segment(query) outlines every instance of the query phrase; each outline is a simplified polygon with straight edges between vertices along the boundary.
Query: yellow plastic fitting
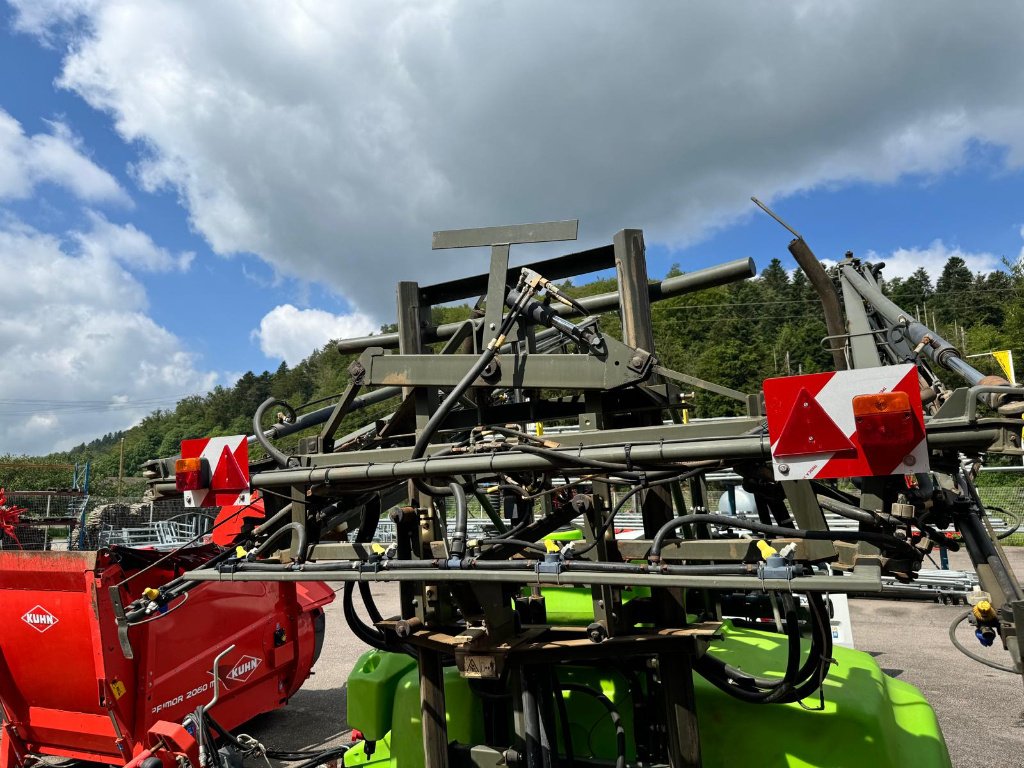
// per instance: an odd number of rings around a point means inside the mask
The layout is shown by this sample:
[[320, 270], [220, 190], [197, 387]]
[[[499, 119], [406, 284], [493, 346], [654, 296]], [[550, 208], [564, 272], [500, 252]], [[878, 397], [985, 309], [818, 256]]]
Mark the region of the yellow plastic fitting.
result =
[[764, 540], [757, 540], [757, 547], [760, 552], [763, 559], [767, 560], [769, 557], [777, 554], [777, 550]]
[[997, 620], [997, 614], [991, 603], [987, 600], [982, 600], [972, 607], [972, 611], [975, 617], [978, 621], [989, 622]]

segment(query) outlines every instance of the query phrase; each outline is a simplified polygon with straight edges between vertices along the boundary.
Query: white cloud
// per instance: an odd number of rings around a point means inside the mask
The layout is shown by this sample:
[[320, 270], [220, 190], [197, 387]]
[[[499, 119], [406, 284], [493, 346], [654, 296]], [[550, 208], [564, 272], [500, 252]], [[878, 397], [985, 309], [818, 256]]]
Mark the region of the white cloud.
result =
[[30, 197], [39, 184], [52, 183], [66, 188], [80, 199], [92, 202], [114, 202], [128, 205], [131, 200], [112, 175], [98, 166], [84, 154], [79, 141], [63, 123], [51, 123], [52, 132], [27, 136], [18, 121], [0, 108], [0, 199], [22, 199]]
[[0, 223], [0, 305], [5, 308], [0, 320], [0, 349], [4, 350], [4, 365], [0, 366], [0, 444], [3, 452], [37, 454], [70, 447], [111, 431], [128, 427], [158, 407], [173, 407], [176, 399], [187, 394], [206, 391], [215, 383], [216, 375], [197, 369], [195, 360], [179, 339], [145, 314], [147, 299], [142, 285], [126, 271], [108, 247], [92, 244], [87, 233], [75, 235], [78, 247], [73, 253], [60, 240], [9, 220]]
[[290, 365], [294, 365], [331, 340], [371, 334], [379, 330], [379, 325], [362, 313], [338, 315], [316, 309], [299, 309], [290, 304], [275, 307], [262, 318], [259, 329], [253, 332], [253, 336], [258, 339], [262, 352], [269, 357], [282, 359]]
[[137, 178], [148, 188], [177, 189], [197, 229], [219, 253], [254, 252], [283, 274], [324, 281], [364, 312], [391, 319], [394, 279], [438, 280], [487, 269], [484, 254], [429, 253], [432, 229], [580, 217], [585, 240], [605, 241], [622, 226], [644, 226], [648, 242], [682, 246], [748, 213], [751, 192], [770, 202], [789, 193], [857, 180], [887, 184], [906, 174], [938, 174], [961, 165], [973, 141], [1005, 145], [1010, 166], [1024, 165], [1024, 5], [970, 8], [961, 3], [758, 3], [654, 4], [433, 1], [354, 3], [229, 0], [216, 3], [15, 1], [21, 27], [46, 37], [78, 20], [60, 82], [112, 116], [120, 135], [142, 149]]
[[73, 237], [78, 243], [83, 254], [94, 257], [113, 259], [130, 269], [152, 272], [164, 272], [174, 270], [187, 271], [195, 256], [194, 252], [183, 252], [176, 255], [155, 244], [149, 235], [139, 230], [132, 224], [119, 225], [112, 223], [99, 213], [89, 211], [88, 216], [91, 223], [91, 231], [74, 233]]
[[1001, 257], [991, 253], [965, 251], [958, 246], [947, 245], [940, 239], [935, 239], [926, 247], [898, 248], [888, 254], [880, 254], [873, 251], [867, 252], [866, 260], [872, 262], [884, 262], [883, 276], [888, 279], [909, 277], [918, 269], [923, 267], [934, 283], [942, 273], [945, 264], [952, 257], [957, 257], [963, 260], [968, 268], [973, 274], [982, 273], [986, 274], [993, 271], [1004, 269]]
[[972, 273], [987, 273], [1001, 267], [1000, 257], [990, 253], [969, 253], [956, 246], [947, 246], [943, 241], [936, 239], [928, 247], [899, 248], [884, 257], [871, 253], [867, 260], [879, 259], [886, 264], [883, 273], [886, 278], [908, 277], [921, 267], [925, 269], [934, 281], [941, 275], [943, 268], [950, 257], [956, 256], [963, 259]]
[[54, 27], [72, 24], [82, 15], [96, 8], [100, 0], [30, 0], [32, 1], [15, 3], [18, 10], [15, 26], [18, 30], [37, 35], [49, 40], [49, 36]]

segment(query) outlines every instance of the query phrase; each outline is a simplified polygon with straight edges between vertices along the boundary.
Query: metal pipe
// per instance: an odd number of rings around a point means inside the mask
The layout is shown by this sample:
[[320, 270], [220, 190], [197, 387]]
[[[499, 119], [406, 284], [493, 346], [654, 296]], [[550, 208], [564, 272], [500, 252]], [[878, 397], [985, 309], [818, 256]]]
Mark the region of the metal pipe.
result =
[[[788, 244], [788, 249], [817, 293], [822, 305], [827, 331], [830, 337], [837, 337], [843, 335], [845, 328], [838, 296], [834, 284], [800, 233], [795, 230], [765, 204], [756, 197], [750, 197], [754, 203], [793, 235], [794, 239]], [[836, 370], [847, 370], [847, 364], [843, 349], [836, 348], [831, 350]]]
[[[310, 427], [322, 424], [327, 421], [334, 409], [335, 405], [331, 405], [305, 414], [294, 421], [277, 424], [263, 431], [263, 435], [270, 439], [274, 439], [286, 436]], [[349, 406], [349, 411], [355, 411], [400, 395], [402, 387], [383, 387], [355, 398]], [[256, 436], [248, 436], [248, 440], [251, 444], [256, 441]]]
[[208, 712], [218, 702], [220, 693], [219, 684], [219, 675], [218, 668], [221, 661], [226, 655], [233, 651], [236, 646], [235, 644], [231, 644], [215, 657], [212, 670], [213, 676], [213, 681], [212, 685], [213, 693], [211, 700], [203, 708], [203, 712]]
[[296, 560], [301, 563], [305, 560], [305, 556], [307, 545], [307, 536], [305, 528], [301, 523], [295, 522], [291, 522], [274, 531], [268, 538], [251, 551], [251, 555], [255, 557], [266, 551], [270, 545], [282, 536], [290, 531], [294, 531], [296, 535], [296, 547], [297, 553]]
[[[844, 333], [844, 327], [841, 309], [835, 287], [817, 258], [802, 237], [798, 237], [789, 243], [788, 249], [808, 279], [821, 301], [828, 334], [833, 337]], [[843, 348], [836, 348], [831, 350], [836, 370], [846, 370], [847, 366]]]
[[315, 581], [332, 582], [364, 581], [373, 582], [425, 582], [433, 584], [448, 582], [489, 582], [544, 586], [556, 585], [592, 585], [674, 587], [806, 592], [842, 592], [847, 593], [880, 592], [882, 588], [880, 569], [876, 566], [857, 566], [851, 575], [837, 576], [819, 575], [789, 579], [760, 578], [755, 576], [709, 576], [663, 573], [636, 574], [618, 573], [539, 573], [535, 570], [487, 570], [477, 569], [457, 570], [426, 567], [406, 570], [383, 569], [376, 572], [353, 570], [344, 561], [338, 563], [338, 570], [284, 570], [273, 572], [196, 570], [182, 574], [185, 578], [198, 581], [264, 581], [287, 582]]
[[922, 351], [932, 360], [943, 367], [960, 375], [971, 385], [978, 385], [987, 376], [963, 361], [960, 351], [937, 333], [919, 322], [908, 313], [886, 297], [881, 291], [862, 276], [852, 264], [841, 264], [842, 275], [857, 292], [889, 325], [898, 326], [914, 346], [922, 346]]
[[[427, 458], [411, 463], [421, 466], [417, 469], [408, 468], [406, 461], [341, 467], [324, 467], [261, 472], [252, 477], [253, 488], [267, 487], [271, 488], [309, 482], [325, 483], [326, 473], [330, 472], [331, 482], [355, 481], [371, 479], [406, 479], [425, 476], [450, 476], [468, 472], [485, 472], [492, 469], [509, 470], [538, 470], [558, 468], [562, 465], [534, 456], [505, 453], [492, 456], [431, 458], [429, 454], [450, 447], [438, 444], [429, 448]], [[718, 438], [713, 450], [708, 453], [706, 443], [700, 442], [701, 447], [685, 448], [692, 443], [664, 443], [665, 451], [659, 458], [666, 461], [698, 461], [712, 457], [717, 460], [769, 458], [770, 454], [767, 446], [760, 447], [760, 438], [731, 438]], [[929, 449], [986, 448], [1002, 438], [1000, 429], [964, 428], [933, 432], [927, 435]], [[609, 448], [599, 454], [590, 452], [598, 449], [574, 450], [571, 455], [592, 456], [620, 462], [625, 462], [624, 450]], [[172, 495], [178, 492], [173, 480], [150, 483], [149, 488], [159, 495]], [[634, 445], [631, 449], [631, 458], [635, 461], [645, 447], [660, 448], [660, 444], [649, 446]], [[448, 461], [470, 462], [451, 466]], [[429, 462], [429, 471], [424, 467]]]
[[[756, 268], [752, 258], [738, 259], [663, 280], [648, 287], [650, 301], [655, 302], [679, 295], [748, 279], [756, 274]], [[399, 343], [398, 332], [342, 340], [337, 343], [338, 350], [343, 354], [357, 353], [369, 347], [397, 348]], [[619, 306], [620, 298], [618, 291], [578, 299], [579, 303], [591, 314], [597, 314], [615, 309]], [[423, 342], [430, 343], [449, 338], [463, 325], [464, 321], [423, 329]], [[560, 304], [553, 306], [555, 313], [561, 316], [576, 316], [580, 314], [575, 308]]]
[[873, 513], [852, 505], [840, 501], [824, 495], [818, 494], [816, 498], [821, 508], [847, 518], [853, 520], [870, 525], [875, 525], [879, 522], [877, 517]]
[[[577, 459], [616, 462], [632, 461], [640, 471], [643, 464], [657, 464], [698, 460], [766, 459], [771, 455], [765, 436], [741, 436], [714, 439], [634, 445], [628, 450], [623, 446], [554, 450], [550, 452], [564, 455], [564, 462], [550, 456], [531, 453], [492, 453], [468, 456], [439, 456], [413, 460], [303, 469], [273, 470], [256, 474], [252, 478], [253, 487], [260, 488], [327, 483], [357, 482], [371, 480], [403, 480], [425, 477], [450, 477], [463, 474], [486, 473], [563, 468]], [[439, 450], [449, 446], [436, 446]]]

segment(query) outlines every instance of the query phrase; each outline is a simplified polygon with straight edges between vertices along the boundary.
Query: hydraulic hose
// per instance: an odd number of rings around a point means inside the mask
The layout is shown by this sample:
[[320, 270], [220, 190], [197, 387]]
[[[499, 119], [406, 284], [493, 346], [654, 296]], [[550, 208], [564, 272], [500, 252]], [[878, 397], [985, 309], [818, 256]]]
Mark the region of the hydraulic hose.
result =
[[253, 432], [256, 440], [264, 450], [275, 462], [281, 468], [287, 468], [289, 464], [289, 457], [275, 447], [264, 434], [262, 423], [263, 416], [267, 409], [274, 405], [280, 405], [288, 411], [292, 422], [297, 418], [294, 410], [289, 404], [271, 396], [257, 408], [253, 418]]
[[[353, 582], [346, 582], [343, 589], [343, 613], [350, 628], [357, 637], [371, 647], [385, 651], [396, 650], [388, 644], [385, 634], [375, 627], [366, 626], [356, 613], [353, 601]], [[373, 507], [367, 506], [355, 538], [356, 543], [365, 543], [371, 540], [379, 522], [380, 512], [379, 506], [375, 505]], [[383, 619], [373, 600], [369, 583], [359, 582], [360, 595], [371, 621], [376, 623]]]
[[569, 691], [578, 692], [590, 696], [605, 708], [615, 730], [616, 740], [616, 757], [615, 768], [626, 768], [626, 735], [621, 716], [614, 704], [605, 694], [587, 686], [575, 683], [558, 683], [559, 695], [561, 695], [560, 691]]
[[[509, 314], [505, 316], [495, 336], [477, 360], [439, 406], [417, 437], [409, 460], [415, 460], [423, 457], [432, 438], [455, 405], [498, 353], [508, 333], [521, 312], [523, 305], [533, 292], [524, 291], [519, 300], [515, 302]], [[451, 492], [449, 487], [431, 485], [421, 478], [413, 479], [414, 487], [427, 495], [446, 496]]]
[[468, 524], [468, 503], [466, 493], [460, 484], [453, 482], [449, 484], [449, 490], [454, 498], [456, 510], [456, 517], [455, 530], [449, 540], [449, 551], [453, 557], [460, 558], [465, 554]]
[[511, 545], [519, 547], [522, 549], [528, 549], [539, 552], [543, 554], [547, 552], [546, 548], [538, 543], [512, 537], [502, 536], [503, 537], [481, 539], [477, 540], [478, 544], [486, 546], [492, 546]]
[[410, 456], [411, 461], [420, 458], [425, 454], [427, 446], [441, 424], [455, 405], [496, 355], [500, 346], [500, 340], [511, 326], [511, 320], [516, 316], [514, 312], [507, 316], [496, 336], [472, 366], [436, 410], [418, 436]]
[[271, 517], [258, 525], [254, 528], [253, 532], [256, 536], [262, 534], [264, 531], [290, 515], [292, 510], [292, 503], [287, 503], [280, 510]]
[[607, 534], [616, 516], [630, 498], [644, 489], [663, 485], [688, 479], [702, 473], [705, 469], [696, 469], [669, 477], [642, 484], [632, 489], [619, 500], [600, 530], [595, 536], [594, 540], [585, 546], [574, 551], [574, 555], [578, 557], [591, 551]]
[[858, 522], [870, 525], [877, 525], [879, 520], [873, 513], [835, 499], [820, 494], [816, 496], [819, 504], [823, 509]]
[[[540, 709], [533, 672], [527, 667], [523, 667], [521, 672], [522, 706], [526, 764], [527, 768], [543, 768], [545, 764], [541, 737]], [[551, 763], [549, 754], [547, 764]]]
[[957, 616], [949, 627], [948, 634], [950, 640], [954, 647], [969, 658], [973, 660], [996, 670], [1013, 674], [1017, 674], [1017, 670], [1011, 667], [999, 664], [973, 652], [961, 643], [956, 636], [956, 631], [960, 624], [968, 618], [972, 612], [970, 609]]
[[646, 478], [651, 480], [663, 479], [667, 476], [675, 476], [678, 472], [678, 468], [657, 467], [648, 469], [641, 466], [629, 466], [601, 460], [576, 457], [566, 453], [527, 443], [520, 443], [516, 450], [542, 456], [568, 464], [580, 467], [603, 470], [612, 475], [635, 482], [641, 482]]
[[812, 617], [812, 642], [809, 656], [797, 671], [792, 664], [794, 658], [799, 658], [800, 638], [795, 612], [787, 611], [787, 636], [789, 640], [787, 671], [785, 677], [780, 679], [770, 679], [753, 677], [723, 662], [711, 653], [707, 653], [695, 662], [694, 669], [721, 690], [738, 699], [751, 703], [790, 703], [800, 701], [810, 695], [823, 684], [831, 661], [832, 639], [827, 610], [820, 595], [807, 594]]
[[291, 522], [274, 531], [270, 536], [249, 553], [251, 556], [255, 557], [268, 550], [270, 544], [274, 542], [278, 539], [285, 533], [289, 531], [295, 531], [298, 542], [296, 562], [301, 563], [305, 561], [307, 546], [307, 535], [305, 526], [297, 522]]
[[825, 531], [780, 527], [718, 514], [691, 514], [671, 519], [660, 528], [653, 540], [649, 559], [653, 562], [657, 562], [666, 537], [677, 528], [693, 523], [704, 523], [726, 527], [741, 528], [776, 537], [816, 540], [858, 542], [863, 541], [884, 546], [899, 546], [916, 554], [912, 546], [887, 534], [870, 532]]

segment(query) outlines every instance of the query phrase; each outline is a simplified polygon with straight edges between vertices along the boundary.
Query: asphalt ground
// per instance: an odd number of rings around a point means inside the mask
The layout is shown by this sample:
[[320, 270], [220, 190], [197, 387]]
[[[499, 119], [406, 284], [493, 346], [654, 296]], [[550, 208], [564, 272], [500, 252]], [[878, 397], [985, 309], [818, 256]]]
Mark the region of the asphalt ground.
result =
[[[850, 605], [855, 647], [874, 656], [885, 672], [920, 689], [935, 709], [955, 767], [1024, 768], [1024, 684], [1021, 677], [997, 671], [966, 658], [951, 645], [947, 636], [948, 627], [965, 607], [911, 600], [851, 599]], [[366, 647], [353, 637], [343, 619], [340, 596], [327, 610], [327, 634], [323, 652], [313, 675], [285, 708], [256, 718], [242, 729], [278, 750], [324, 748], [349, 741], [349, 728], [346, 721], [346, 677]], [[383, 615], [398, 614], [397, 590], [388, 584], [371, 587]], [[1024, 546], [1005, 550], [1017, 574], [1024, 578]], [[957, 636], [970, 648], [985, 653], [968, 626], [962, 625]], [[951, 554], [951, 568], [970, 569], [969, 561], [963, 553]], [[1008, 655], [997, 645], [986, 654], [999, 663], [1008, 664]]]

